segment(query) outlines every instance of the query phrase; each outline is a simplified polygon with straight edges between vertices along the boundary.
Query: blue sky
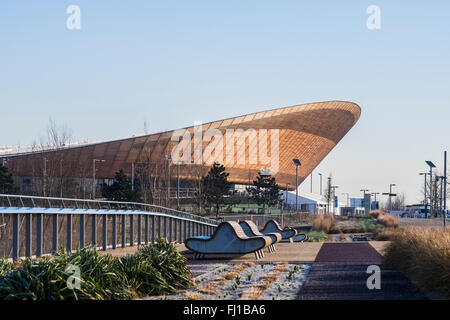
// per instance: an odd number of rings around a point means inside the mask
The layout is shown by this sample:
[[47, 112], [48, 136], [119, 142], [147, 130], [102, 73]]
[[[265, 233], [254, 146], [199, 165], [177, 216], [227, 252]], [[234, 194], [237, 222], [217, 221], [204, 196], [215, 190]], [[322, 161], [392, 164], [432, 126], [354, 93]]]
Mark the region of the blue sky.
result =
[[[390, 183], [397, 183], [396, 192], [404, 192], [409, 202], [421, 201], [420, 189], [424, 180], [417, 174], [427, 168], [423, 160], [432, 160], [441, 168], [443, 150], [449, 149], [449, 123], [450, 25], [448, 1], [411, 2], [407, 1], [313, 1], [306, 3], [299, 1], [55, 1], [2, 1], [0, 5], [0, 102], [1, 113], [0, 145], [29, 144], [44, 134], [49, 117], [73, 130], [75, 140], [120, 138], [143, 133], [145, 120], [151, 133], [193, 125], [196, 120], [205, 122], [273, 108], [316, 101], [345, 100], [359, 103], [363, 114], [357, 124], [314, 172], [315, 192], [318, 185], [317, 172], [332, 173], [341, 192], [350, 192], [353, 197], [359, 195], [362, 187], [385, 193]], [[66, 8], [73, 3], [81, 8], [81, 30], [68, 30]], [[368, 30], [366, 9], [370, 4], [381, 7], [381, 30]], [[309, 179], [301, 188], [309, 191]]]

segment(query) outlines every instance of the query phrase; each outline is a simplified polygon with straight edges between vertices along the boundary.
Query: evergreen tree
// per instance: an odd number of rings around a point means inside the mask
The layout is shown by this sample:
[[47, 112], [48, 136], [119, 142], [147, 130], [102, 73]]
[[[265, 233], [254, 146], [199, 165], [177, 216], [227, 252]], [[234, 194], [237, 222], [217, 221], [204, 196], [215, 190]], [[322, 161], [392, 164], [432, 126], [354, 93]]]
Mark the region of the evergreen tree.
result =
[[281, 202], [281, 196], [280, 189], [276, 182], [276, 179], [270, 175], [261, 175], [261, 172], [259, 172], [257, 177], [253, 182], [253, 186], [247, 188], [250, 198], [254, 201], [259, 205], [263, 204], [263, 211], [266, 206], [275, 206]]
[[104, 183], [102, 192], [104, 197], [112, 201], [126, 201], [130, 202], [139, 201], [139, 195], [137, 191], [132, 189], [131, 179], [124, 173], [122, 169], [118, 172], [116, 172], [115, 178], [113, 184], [110, 186]]
[[15, 192], [16, 189], [14, 185], [14, 181], [12, 177], [12, 173], [10, 171], [7, 167], [0, 163], [0, 193], [4, 194], [11, 193]]
[[220, 206], [226, 202], [226, 196], [230, 194], [231, 183], [228, 180], [229, 173], [225, 172], [225, 167], [216, 161], [211, 168], [207, 175], [202, 178], [202, 192], [203, 198], [207, 205], [211, 206], [212, 205], [215, 207], [216, 217], [218, 219]]

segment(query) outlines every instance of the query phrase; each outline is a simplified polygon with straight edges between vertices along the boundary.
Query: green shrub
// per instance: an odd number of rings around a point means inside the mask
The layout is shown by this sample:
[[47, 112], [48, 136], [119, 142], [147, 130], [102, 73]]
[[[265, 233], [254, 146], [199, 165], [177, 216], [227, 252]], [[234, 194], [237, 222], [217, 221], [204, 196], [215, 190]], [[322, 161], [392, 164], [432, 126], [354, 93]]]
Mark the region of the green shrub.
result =
[[176, 290], [173, 286], [169, 285], [161, 273], [153, 266], [149, 260], [144, 257], [140, 252], [135, 254], [130, 254], [120, 258], [121, 264], [128, 281], [129, 286], [139, 295], [151, 295], [172, 294], [176, 292]]
[[159, 271], [167, 282], [176, 289], [184, 289], [192, 287], [193, 283], [191, 279], [191, 274], [186, 264], [186, 260], [178, 251], [173, 243], [169, 243], [165, 238], [158, 239], [154, 245], [144, 246], [139, 249], [139, 253], [143, 255], [151, 264], [155, 269]]
[[3, 258], [1, 259], [0, 260], [0, 276], [1, 276], [5, 273], [11, 270], [12, 268], [12, 263], [7, 260], [8, 259]]
[[127, 299], [131, 298], [131, 294], [127, 286], [127, 279], [118, 259], [108, 254], [101, 254], [90, 247], [86, 247], [69, 254], [62, 248], [53, 258], [59, 262], [64, 262], [68, 265], [79, 266], [81, 274], [81, 289], [84, 289], [87, 295], [100, 299]]
[[[101, 300], [106, 299], [110, 300], [131, 299], [133, 294], [146, 295], [173, 294], [179, 289], [189, 288], [193, 285], [190, 272], [186, 265], [186, 260], [176, 249], [173, 244], [164, 239], [160, 239], [153, 245], [140, 247], [137, 253], [120, 258], [109, 255], [101, 254], [92, 248], [84, 248], [70, 254], [63, 248], [52, 257], [44, 257], [37, 259], [26, 258], [13, 269], [13, 264], [4, 259], [0, 261], [0, 300], [79, 300], [90, 299]], [[68, 266], [77, 266], [80, 270], [80, 287], [69, 289], [67, 281], [72, 274], [68, 274]]]
[[[27, 258], [16, 268], [7, 272], [0, 277], [0, 299], [9, 300], [51, 300], [96, 299], [127, 299], [131, 298], [125, 279], [117, 261], [109, 255], [101, 255], [91, 248], [85, 248], [69, 254], [62, 248], [54, 257], [46, 257], [38, 259]], [[70, 265], [80, 267], [80, 288], [68, 289], [67, 282], [70, 275], [65, 271]]]
[[318, 242], [327, 241], [328, 239], [328, 235], [323, 231], [318, 232], [316, 231], [312, 231], [310, 232], [306, 232], [306, 234], [308, 237], [308, 242]]

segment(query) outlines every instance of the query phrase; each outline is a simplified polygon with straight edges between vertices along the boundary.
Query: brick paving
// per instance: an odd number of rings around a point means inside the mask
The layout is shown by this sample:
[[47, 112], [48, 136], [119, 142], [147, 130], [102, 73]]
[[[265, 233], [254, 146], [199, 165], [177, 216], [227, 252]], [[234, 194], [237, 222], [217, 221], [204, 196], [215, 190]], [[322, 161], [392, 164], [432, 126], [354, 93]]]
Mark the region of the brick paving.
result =
[[[425, 295], [415, 288], [411, 282], [401, 273], [389, 270], [381, 265], [381, 255], [368, 243], [324, 243], [319, 252], [308, 276], [308, 279], [303, 286], [299, 294], [298, 299], [307, 300], [407, 300], [426, 299]], [[379, 265], [381, 272], [381, 289], [368, 290], [366, 283], [367, 279], [371, 275], [366, 272], [369, 265]]]

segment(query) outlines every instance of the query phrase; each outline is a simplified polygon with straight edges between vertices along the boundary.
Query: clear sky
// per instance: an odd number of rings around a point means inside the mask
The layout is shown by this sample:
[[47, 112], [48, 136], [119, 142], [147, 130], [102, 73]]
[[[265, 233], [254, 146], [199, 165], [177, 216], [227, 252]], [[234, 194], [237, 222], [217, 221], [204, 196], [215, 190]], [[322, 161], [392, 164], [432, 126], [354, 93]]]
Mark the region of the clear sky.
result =
[[[432, 160], [441, 168], [444, 149], [450, 150], [449, 120], [450, 30], [450, 1], [286, 1], [243, 0], [211, 1], [132, 1], [56, 0], [50, 1], [1, 1], [0, 9], [0, 145], [30, 144], [44, 133], [49, 117], [73, 130], [75, 140], [120, 138], [143, 134], [145, 120], [150, 133], [190, 126], [197, 120], [206, 122], [272, 108], [317, 101], [344, 100], [355, 102], [363, 108], [360, 120], [314, 172], [314, 191], [318, 192], [318, 172], [332, 173], [340, 192], [348, 192], [353, 196], [359, 196], [361, 187], [382, 193], [388, 191], [389, 183], [397, 183], [395, 191], [406, 195], [408, 202], [420, 201], [423, 178], [417, 174], [427, 168], [423, 160]], [[73, 4], [81, 8], [81, 30], [70, 30], [66, 27], [67, 7]], [[381, 10], [381, 30], [369, 30], [366, 26], [368, 5], [378, 5]], [[309, 179], [301, 187], [309, 191]]]

